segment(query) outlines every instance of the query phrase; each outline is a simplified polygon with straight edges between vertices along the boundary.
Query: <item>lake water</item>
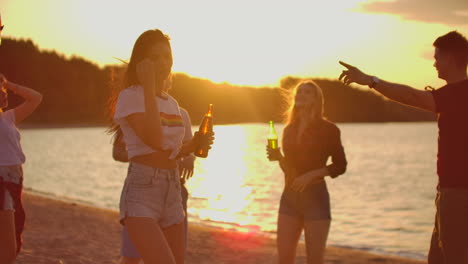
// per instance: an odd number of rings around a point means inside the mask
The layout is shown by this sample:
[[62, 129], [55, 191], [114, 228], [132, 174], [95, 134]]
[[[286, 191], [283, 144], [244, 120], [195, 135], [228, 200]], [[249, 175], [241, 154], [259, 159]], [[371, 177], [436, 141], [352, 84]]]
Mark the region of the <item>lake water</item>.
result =
[[[423, 123], [339, 124], [348, 161], [348, 172], [335, 179], [327, 179], [332, 203], [332, 225], [328, 241], [329, 245], [361, 249], [373, 252], [422, 259], [426, 257], [429, 245], [435, 211], [434, 202], [437, 180], [436, 171], [437, 123]], [[186, 183], [191, 195], [189, 197], [189, 222], [247, 232], [256, 232], [268, 235], [275, 235], [278, 205], [283, 185], [283, 175], [277, 164], [266, 159], [265, 148], [268, 124], [244, 124], [237, 125], [215, 126], [216, 139], [207, 159], [196, 159], [195, 175]], [[111, 137], [105, 133], [105, 127], [86, 128], [46, 128], [22, 130], [22, 145], [28, 159], [24, 167], [26, 188], [61, 199], [67, 199], [117, 210], [121, 188], [125, 177], [127, 164], [114, 161], [111, 156]], [[277, 131], [281, 133], [282, 125], [276, 125]]]

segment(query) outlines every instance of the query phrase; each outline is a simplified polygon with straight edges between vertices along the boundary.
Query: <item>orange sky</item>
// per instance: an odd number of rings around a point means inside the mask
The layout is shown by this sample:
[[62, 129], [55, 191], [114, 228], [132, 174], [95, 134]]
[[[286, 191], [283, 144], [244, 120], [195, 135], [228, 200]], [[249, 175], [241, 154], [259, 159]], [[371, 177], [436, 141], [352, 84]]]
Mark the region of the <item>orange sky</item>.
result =
[[276, 85], [280, 78], [286, 75], [337, 78], [342, 70], [336, 61], [343, 60], [360, 67], [365, 71], [391, 81], [407, 83], [421, 89], [426, 85], [439, 86], [444, 83], [436, 77], [432, 64], [433, 42], [436, 37], [455, 29], [466, 35], [468, 30], [468, 1], [454, 0], [400, 0], [388, 1], [332, 0], [325, 1], [309, 0], [300, 1], [250, 0], [223, 1], [219, 0], [176, 1], [142, 0], [129, 1], [115, 0], [0, 0], [1, 14], [5, 25], [4, 36], [31, 39], [42, 49], [53, 50], [68, 56], [77, 55], [102, 65], [118, 63], [113, 57], [125, 59], [129, 58], [133, 42], [144, 31], [151, 28], [160, 28], [171, 36], [174, 53], [174, 72], [181, 72], [219, 82], [225, 81], [241, 85]]

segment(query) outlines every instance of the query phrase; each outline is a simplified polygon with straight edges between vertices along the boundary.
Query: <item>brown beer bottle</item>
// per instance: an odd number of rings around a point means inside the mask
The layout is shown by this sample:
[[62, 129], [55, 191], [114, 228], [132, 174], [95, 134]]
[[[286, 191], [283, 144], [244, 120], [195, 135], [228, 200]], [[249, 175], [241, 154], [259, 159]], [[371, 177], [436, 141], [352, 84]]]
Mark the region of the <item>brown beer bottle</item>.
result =
[[[200, 125], [198, 132], [201, 137], [206, 137], [207, 133], [213, 132], [213, 113], [212, 115], [213, 105], [211, 104], [210, 103], [208, 112], [205, 115]], [[208, 145], [204, 146], [200, 144], [198, 144], [194, 152], [195, 156], [205, 158], [208, 156]]]

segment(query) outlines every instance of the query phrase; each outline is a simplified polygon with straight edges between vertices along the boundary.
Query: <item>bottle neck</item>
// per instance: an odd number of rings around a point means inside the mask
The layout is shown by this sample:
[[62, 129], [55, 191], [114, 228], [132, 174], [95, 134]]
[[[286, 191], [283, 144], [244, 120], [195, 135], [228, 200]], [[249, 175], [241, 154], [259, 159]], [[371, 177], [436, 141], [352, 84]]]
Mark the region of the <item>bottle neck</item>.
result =
[[270, 124], [268, 138], [277, 138], [276, 132], [274, 126], [273, 122], [271, 121], [270, 120]]
[[211, 104], [210, 103], [208, 111], [205, 116], [210, 117], [212, 117], [213, 105]]

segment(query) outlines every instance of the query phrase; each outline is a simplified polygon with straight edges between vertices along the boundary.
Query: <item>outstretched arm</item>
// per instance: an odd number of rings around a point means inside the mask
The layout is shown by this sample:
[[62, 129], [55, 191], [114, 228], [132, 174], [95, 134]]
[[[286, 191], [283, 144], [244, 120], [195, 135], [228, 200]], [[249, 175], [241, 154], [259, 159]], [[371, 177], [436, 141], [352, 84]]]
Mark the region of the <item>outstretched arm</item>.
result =
[[9, 81], [0, 73], [0, 80], [5, 88], [11, 91], [21, 97], [25, 100], [22, 104], [14, 108], [15, 114], [15, 123], [18, 124], [30, 115], [38, 106], [41, 102], [43, 97], [40, 93], [34, 90], [24, 86], [19, 85]]
[[356, 67], [340, 61], [339, 63], [347, 68], [342, 73], [338, 79], [341, 80], [347, 85], [354, 83], [371, 86], [377, 91], [386, 97], [401, 104], [402, 104], [432, 112], [436, 112], [435, 102], [432, 93], [428, 91], [419, 90], [406, 85], [393, 83], [382, 80], [376, 80], [374, 76], [369, 75], [362, 72]]

